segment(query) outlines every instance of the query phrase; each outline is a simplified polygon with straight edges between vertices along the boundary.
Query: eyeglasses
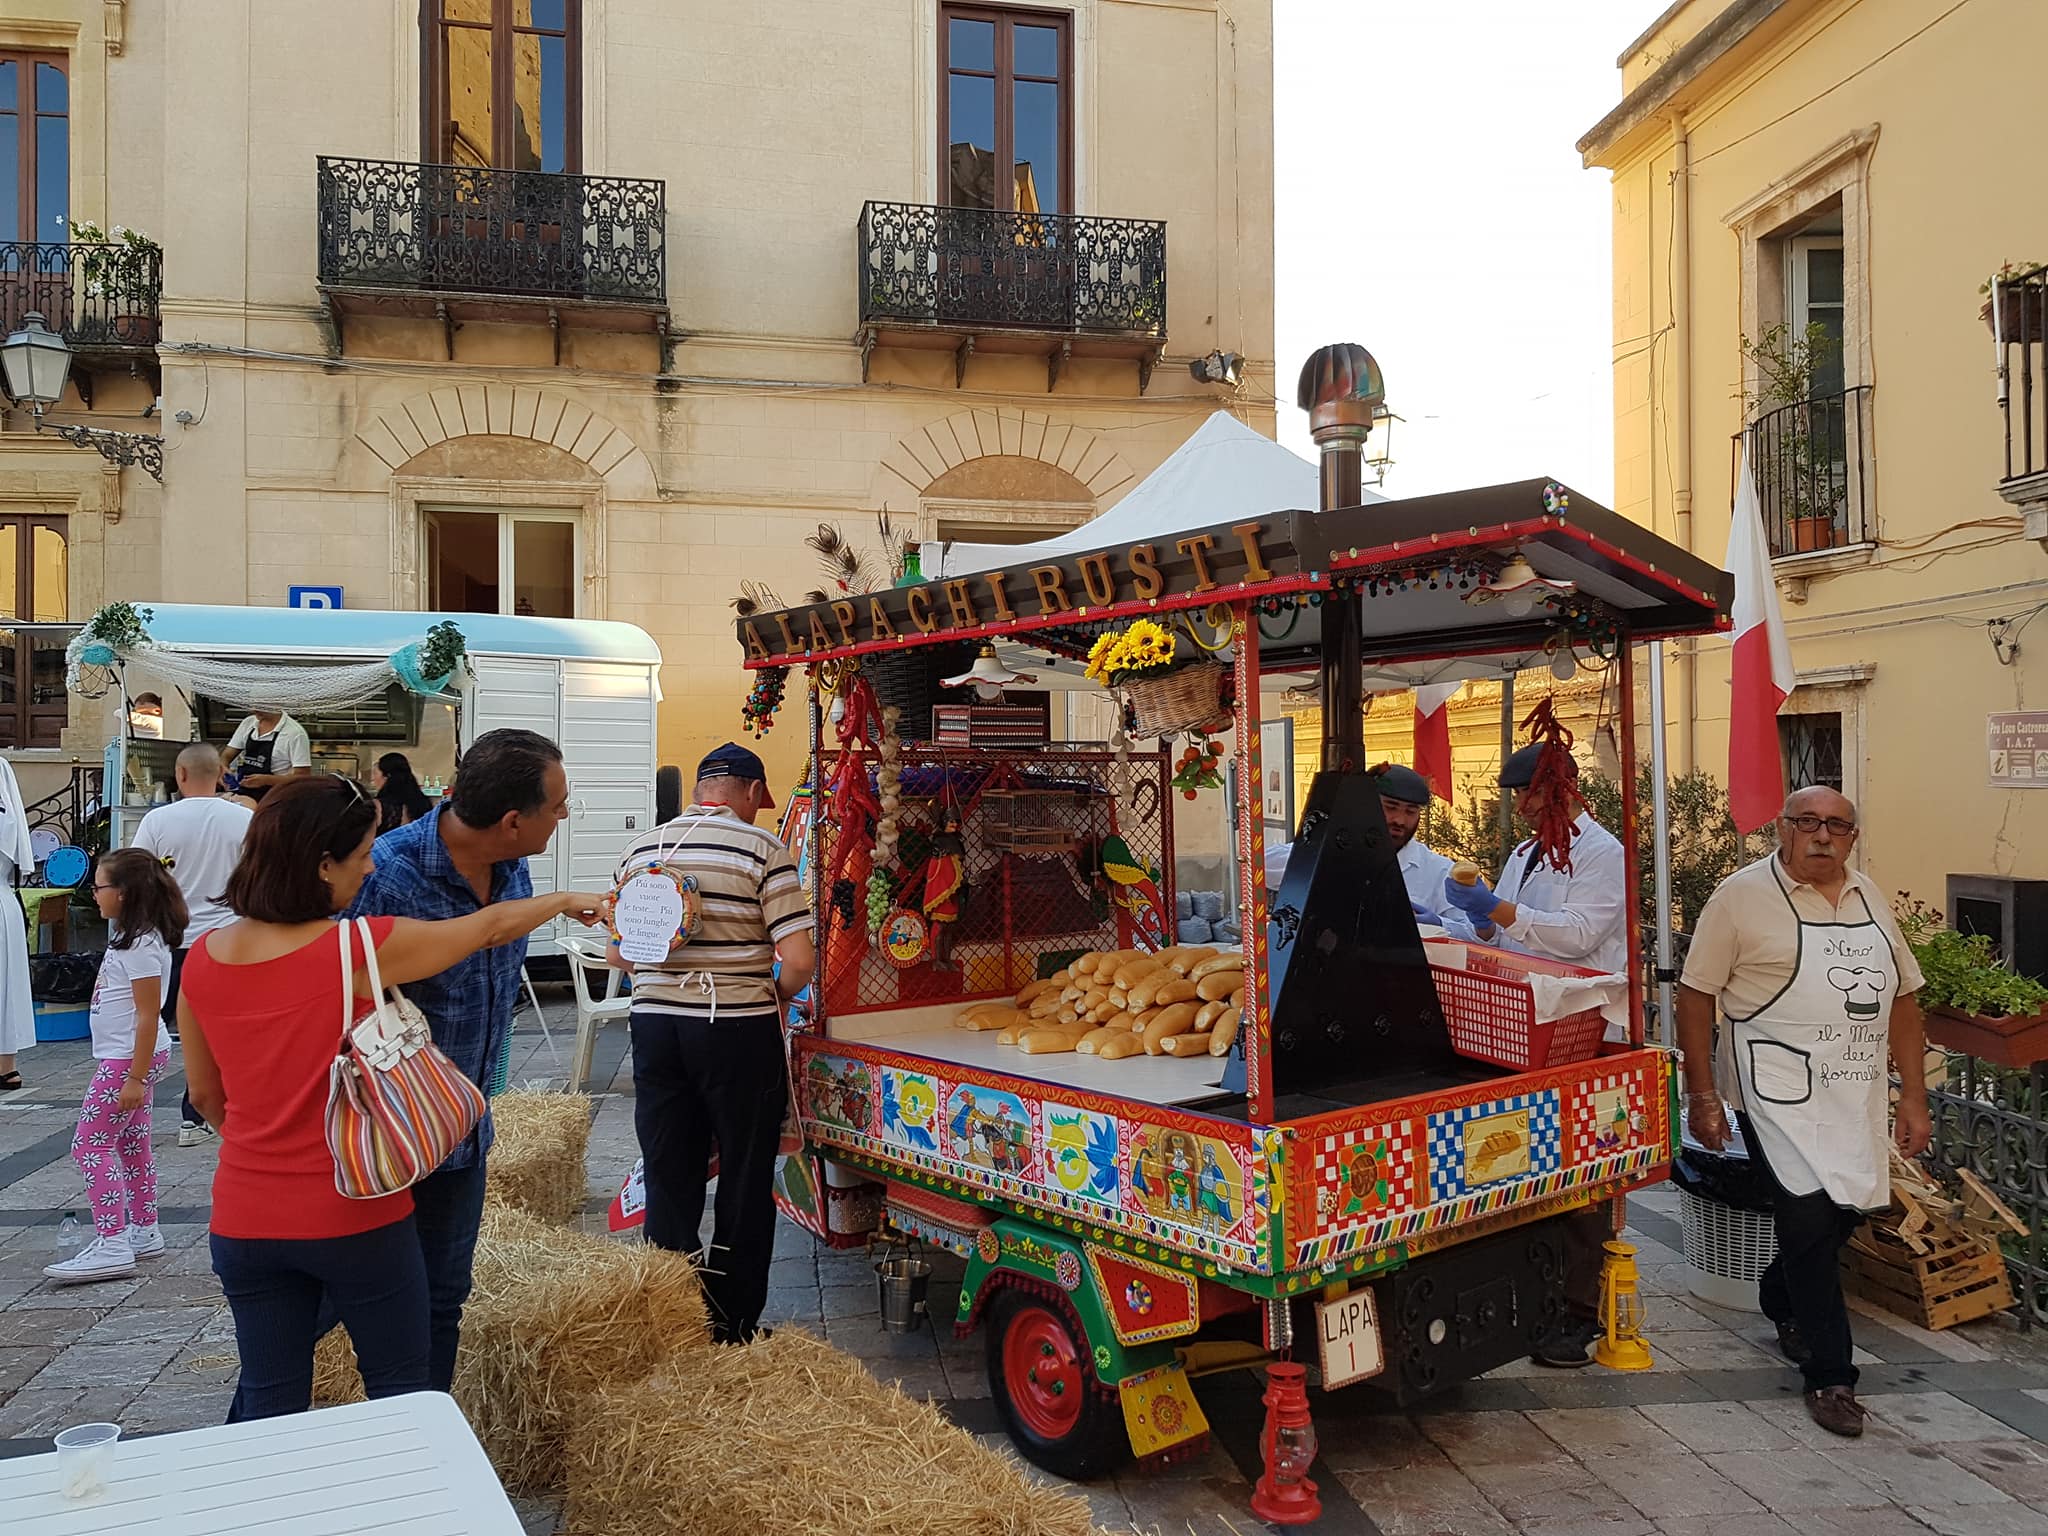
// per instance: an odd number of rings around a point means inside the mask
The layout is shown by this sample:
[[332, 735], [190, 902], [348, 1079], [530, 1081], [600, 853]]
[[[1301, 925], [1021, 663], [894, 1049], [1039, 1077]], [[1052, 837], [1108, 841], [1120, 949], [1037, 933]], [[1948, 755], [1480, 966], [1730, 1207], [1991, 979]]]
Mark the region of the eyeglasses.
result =
[[1812, 834], [1825, 826], [1829, 833], [1837, 837], [1851, 837], [1859, 831], [1856, 823], [1843, 819], [1806, 814], [1798, 815], [1787, 815], [1780, 818], [1782, 822], [1803, 833]]
[[343, 774], [335, 773], [330, 776], [348, 786], [357, 802], [366, 801], [369, 797], [359, 783], [353, 778]]

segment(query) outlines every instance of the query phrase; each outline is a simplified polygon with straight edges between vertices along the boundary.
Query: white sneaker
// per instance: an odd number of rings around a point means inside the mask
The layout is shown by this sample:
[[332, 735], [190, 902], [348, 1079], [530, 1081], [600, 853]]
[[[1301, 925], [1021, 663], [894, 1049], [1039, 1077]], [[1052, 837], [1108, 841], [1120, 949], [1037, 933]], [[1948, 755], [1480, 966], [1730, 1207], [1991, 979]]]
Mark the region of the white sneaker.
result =
[[127, 1277], [135, 1272], [135, 1255], [125, 1234], [117, 1237], [98, 1237], [72, 1258], [46, 1266], [44, 1272], [47, 1277], [67, 1285]]
[[138, 1260], [159, 1257], [165, 1252], [165, 1243], [158, 1226], [153, 1224], [147, 1227], [131, 1224], [127, 1230], [127, 1240], [134, 1258]]
[[207, 1138], [214, 1134], [211, 1127], [201, 1122], [186, 1121], [181, 1123], [177, 1138], [177, 1144], [182, 1148], [196, 1147], [203, 1144]]

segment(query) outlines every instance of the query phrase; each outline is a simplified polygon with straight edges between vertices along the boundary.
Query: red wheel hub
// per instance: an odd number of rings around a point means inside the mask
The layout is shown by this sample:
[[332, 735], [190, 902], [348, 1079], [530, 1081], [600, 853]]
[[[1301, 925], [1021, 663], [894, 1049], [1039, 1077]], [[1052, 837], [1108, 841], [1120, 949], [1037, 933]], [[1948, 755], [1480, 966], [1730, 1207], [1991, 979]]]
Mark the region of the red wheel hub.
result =
[[1083, 1411], [1086, 1371], [1066, 1321], [1040, 1306], [1027, 1306], [1014, 1314], [1003, 1344], [1004, 1377], [1015, 1409], [1024, 1426], [1043, 1440], [1058, 1441], [1074, 1429]]

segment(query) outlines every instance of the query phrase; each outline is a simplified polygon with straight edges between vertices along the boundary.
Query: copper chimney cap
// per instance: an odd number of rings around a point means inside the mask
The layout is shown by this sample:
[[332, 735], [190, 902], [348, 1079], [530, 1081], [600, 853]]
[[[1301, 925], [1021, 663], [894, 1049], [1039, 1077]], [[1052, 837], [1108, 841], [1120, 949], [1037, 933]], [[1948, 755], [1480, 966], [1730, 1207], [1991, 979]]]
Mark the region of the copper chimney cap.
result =
[[1307, 359], [1299, 376], [1297, 406], [1309, 413], [1312, 437], [1321, 442], [1327, 436], [1362, 438], [1370, 432], [1375, 409], [1384, 402], [1385, 386], [1379, 365], [1365, 348], [1352, 342], [1321, 347]]

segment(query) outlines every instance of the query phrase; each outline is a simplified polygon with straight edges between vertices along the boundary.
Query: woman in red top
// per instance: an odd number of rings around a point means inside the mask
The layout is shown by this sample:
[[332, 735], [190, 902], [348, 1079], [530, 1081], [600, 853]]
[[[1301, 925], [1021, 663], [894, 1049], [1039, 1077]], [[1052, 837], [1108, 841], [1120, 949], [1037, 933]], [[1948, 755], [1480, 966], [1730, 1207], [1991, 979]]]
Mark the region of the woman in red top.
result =
[[[408, 1191], [361, 1201], [338, 1194], [324, 1127], [330, 1070], [340, 1042], [343, 993], [336, 914], [347, 907], [372, 869], [378, 805], [350, 780], [325, 776], [285, 782], [269, 793], [251, 822], [224, 900], [240, 919], [209, 933], [188, 952], [178, 1009], [190, 1100], [221, 1136], [211, 1224], [212, 1261], [234, 1316], [241, 1370], [230, 1422], [302, 1411], [310, 1405], [316, 1325], [324, 1294], [348, 1328], [370, 1398], [428, 1389], [429, 1292]], [[383, 981], [398, 984], [439, 973], [478, 950], [511, 942], [560, 915], [592, 921], [603, 898], [569, 893], [491, 904], [464, 918], [436, 922], [383, 918], [369, 920]], [[352, 983], [357, 1018], [369, 1009], [368, 982], [359, 964]]]

